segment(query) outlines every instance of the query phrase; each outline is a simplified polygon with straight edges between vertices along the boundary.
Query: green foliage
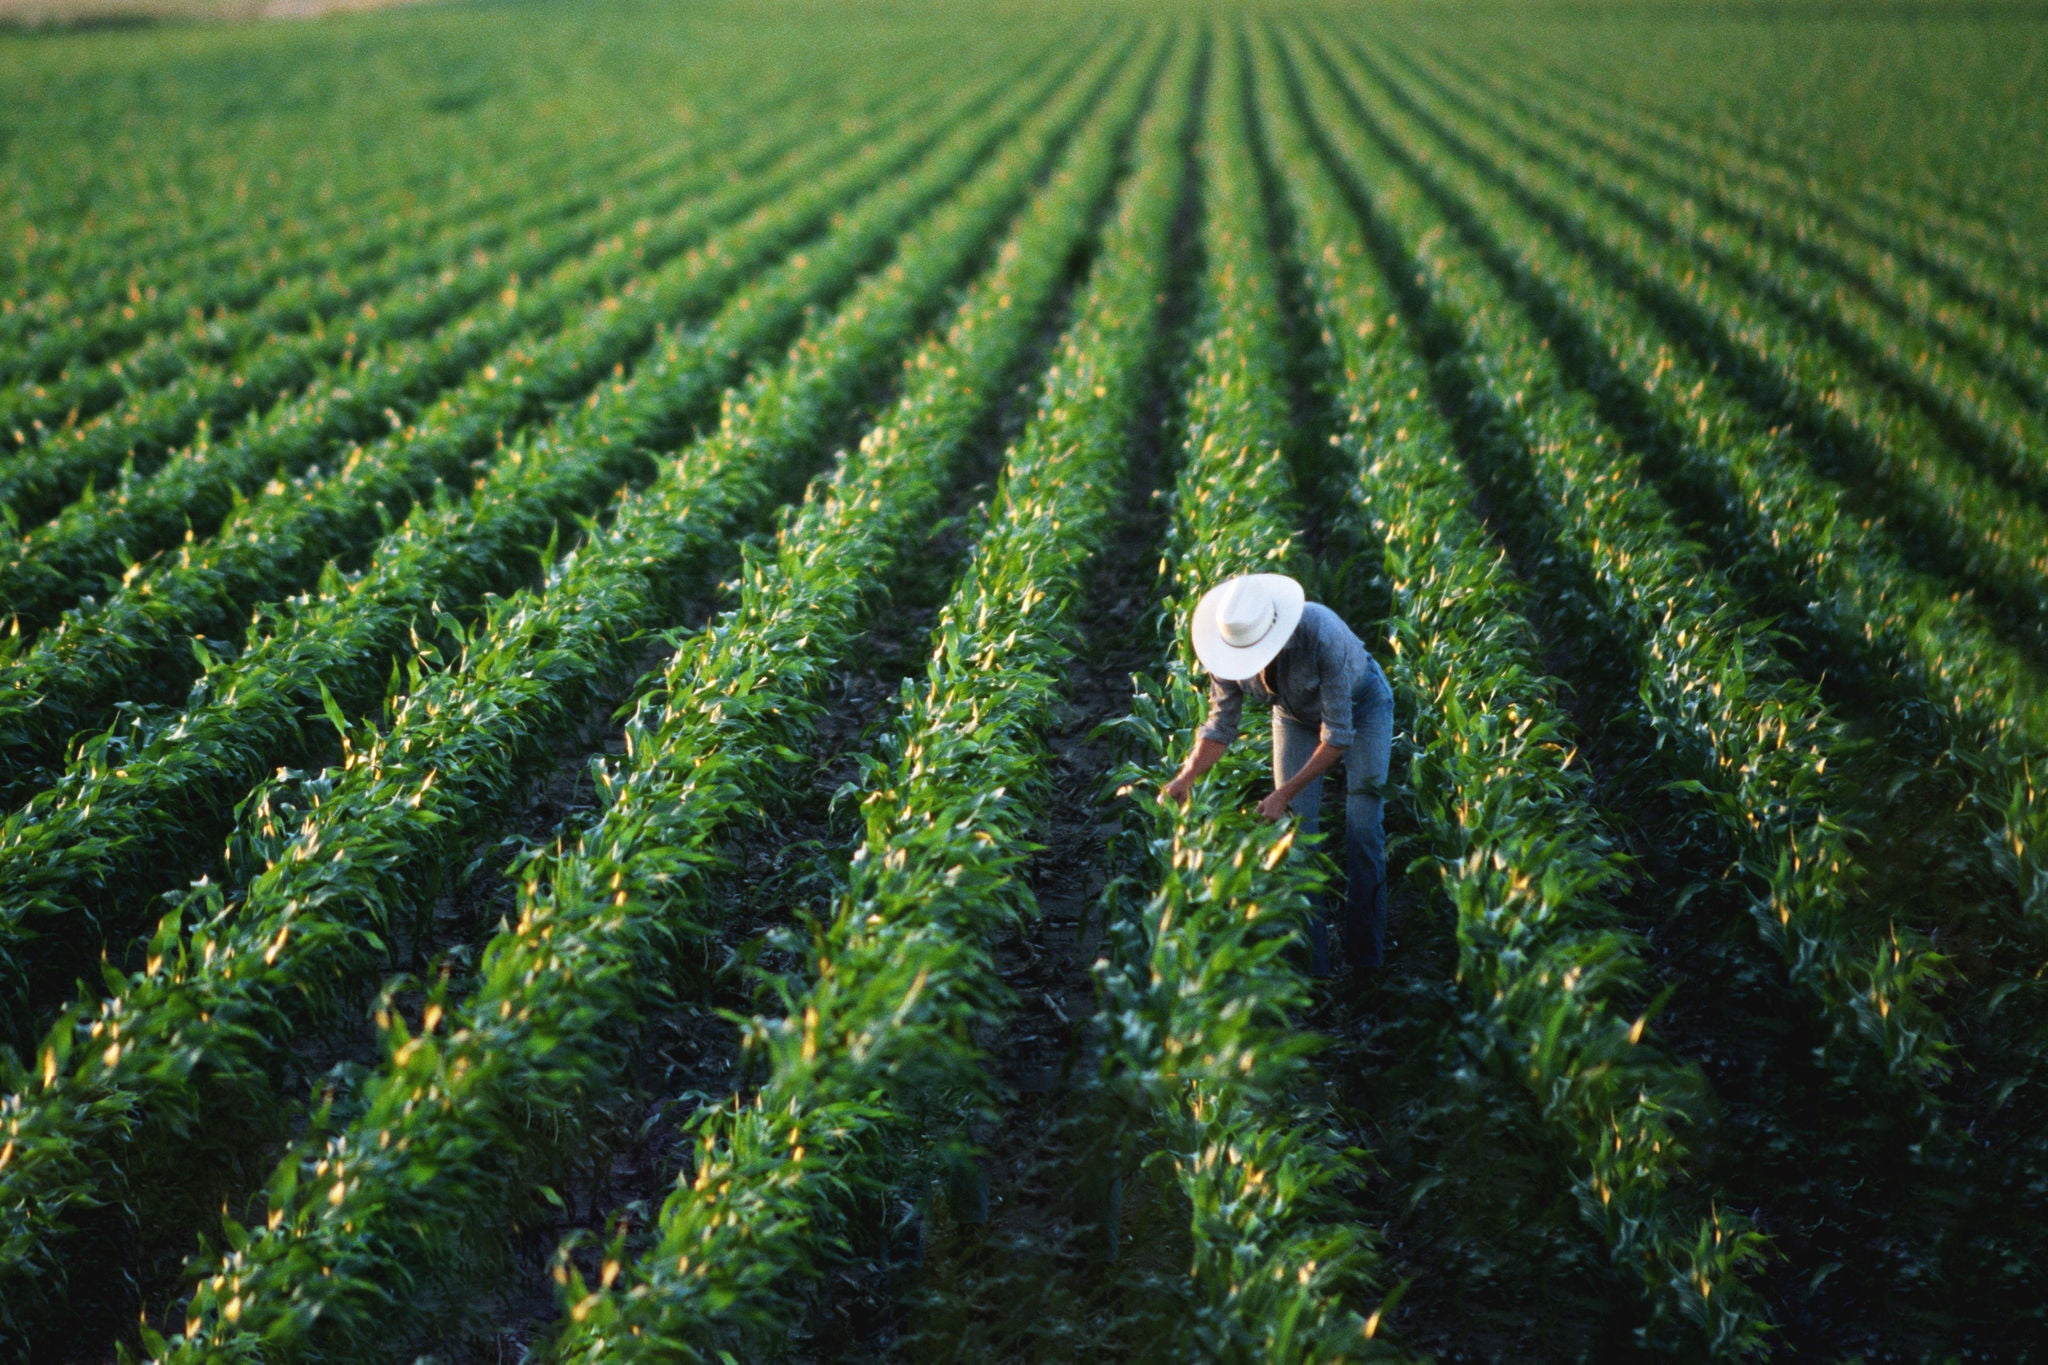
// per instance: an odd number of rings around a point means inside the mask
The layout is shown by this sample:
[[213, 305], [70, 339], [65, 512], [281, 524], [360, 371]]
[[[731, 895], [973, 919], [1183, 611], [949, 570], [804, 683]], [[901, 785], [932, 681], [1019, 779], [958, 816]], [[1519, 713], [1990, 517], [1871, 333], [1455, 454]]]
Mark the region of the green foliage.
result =
[[[551, 570], [549, 592], [494, 600], [446, 670], [412, 674], [377, 732], [347, 734], [344, 764], [304, 817], [223, 914], [218, 890], [205, 891], [198, 937], [181, 945], [175, 919], [159, 930], [149, 966], [95, 1008], [83, 1005], [54, 1024], [40, 1053], [52, 1072], [13, 1075], [4, 1128], [18, 1155], [0, 1174], [0, 1202], [23, 1285], [7, 1302], [26, 1319], [34, 1302], [27, 1285], [56, 1294], [70, 1205], [91, 1202], [132, 1204], [135, 1218], [155, 1222], [168, 1189], [129, 1180], [130, 1166], [168, 1159], [184, 1130], [232, 1122], [266, 1053], [321, 1028], [362, 995], [357, 983], [382, 955], [381, 939], [430, 907], [436, 869], [479, 833], [640, 648], [640, 633], [669, 623], [678, 604], [675, 585], [763, 507], [864, 398], [1043, 164], [1047, 139], [1076, 117], [1086, 81], [1072, 86], [953, 199], [903, 239], [894, 263], [866, 280], [836, 316], [814, 323], [785, 363], [728, 395], [719, 430], [670, 459], [647, 490], [626, 496], [601, 534]], [[535, 491], [581, 476], [602, 500], [631, 465], [648, 461], [635, 436], [694, 389], [760, 343], [752, 339], [837, 274], [848, 277], [919, 206], [961, 178], [1005, 120], [956, 131], [951, 154], [851, 208], [835, 237], [741, 292], [704, 336], [576, 414], [566, 431], [509, 462], [473, 506], [447, 509], [385, 559], [395, 574], [446, 591], [446, 573], [465, 562], [487, 562], [478, 535], [506, 526], [505, 558], [546, 530]], [[326, 726], [338, 675], [314, 653], [349, 641], [348, 620], [315, 609], [298, 619], [316, 627], [283, 639], [284, 666], [245, 677], [235, 695], [276, 699], [298, 725]], [[94, 1051], [57, 1077], [78, 1036], [128, 1038], [112, 1061]], [[262, 805], [249, 812], [247, 846], [278, 842]], [[202, 762], [208, 750], [181, 741], [164, 746], [163, 764]], [[222, 731], [232, 739], [264, 713], [249, 704]], [[335, 613], [367, 609], [362, 588], [335, 598]], [[136, 811], [166, 819], [178, 808], [152, 801]], [[202, 711], [186, 728], [205, 729], [214, 713]], [[369, 680], [381, 678], [382, 657], [371, 655]], [[267, 659], [254, 649], [237, 666]]]
[[[0, 913], [0, 1356], [103, 1353], [141, 1300], [154, 1358], [354, 1358], [455, 1345], [440, 1310], [520, 1266], [641, 1085], [642, 1051], [678, 1018], [713, 1031], [711, 961], [777, 964], [736, 1024], [737, 1088], [701, 1103], [667, 1204], [554, 1258], [562, 1320], [512, 1329], [557, 1358], [766, 1359], [799, 1349], [868, 1262], [877, 1208], [921, 1206], [1004, 1102], [981, 1047], [1020, 1028], [1010, 946], [1030, 939], [1055, 775], [1109, 756], [1047, 749], [1101, 658], [1081, 603], [1155, 591], [1170, 634], [1219, 577], [1271, 566], [1362, 593], [1330, 600], [1379, 641], [1397, 697], [1395, 963], [1342, 998], [1303, 979], [1301, 932], [1326, 883], [1321, 850], [1243, 809], [1266, 764], [1240, 745], [1186, 809], [1151, 799], [1203, 709], [1190, 651], [1168, 642], [1104, 741], [1125, 746], [1096, 1017], [1070, 1022], [1089, 1182], [1132, 1180], [1124, 1260], [1098, 1267], [1052, 1236], [984, 1286], [1060, 1264], [1010, 1315], [1095, 1280], [1050, 1334], [993, 1330], [978, 1342], [1066, 1340], [1100, 1303], [1116, 1349], [1169, 1360], [1326, 1360], [1397, 1354], [2017, 1356], [2048, 1312], [2048, 668], [2048, 231], [2024, 182], [2039, 157], [2039, 26], [2012, 12], [1794, 6], [1704, 17], [1659, 6], [1282, 7], [1189, 20], [1044, 5], [830, 7], [802, 0], [538, 0], [282, 25], [0, 37]], [[740, 840], [771, 843], [798, 755], [855, 767], [852, 861], [819, 855], [822, 913], [741, 944], [725, 881]], [[928, 579], [939, 623], [869, 755], [832, 713], [882, 601]], [[622, 753], [591, 762], [600, 807], [534, 840], [532, 794], [580, 752], [659, 640], [673, 652], [629, 693]], [[1001, 442], [1005, 469], [956, 582], [909, 561]], [[1158, 583], [1096, 583], [1094, 567], [1148, 491], [1165, 517]], [[507, 918], [448, 931], [439, 899], [517, 842]], [[210, 1227], [175, 1317], [168, 1262]], [[1170, 488], [1132, 487], [1164, 429]], [[1014, 1207], [976, 1258], [1036, 1234]], [[731, 571], [723, 613], [694, 630], [713, 574]], [[1911, 123], [1876, 96], [1911, 85]]]
[[1730, 874], [1743, 882], [1760, 936], [1831, 1022], [1836, 1063], [1851, 1074], [1867, 1069], [1913, 1104], [1928, 1105], [1925, 1084], [1941, 1072], [1949, 1045], [1930, 997], [1941, 988], [1942, 959], [1911, 931], [1873, 921], [1858, 890], [1857, 834], [1836, 812], [1845, 804], [1826, 774], [1846, 740], [1818, 693], [1773, 654], [1764, 624], [1741, 612], [1739, 598], [1685, 540], [1642, 469], [1639, 457], [1587, 395], [1565, 380], [1556, 354], [1489, 269], [1443, 226], [1423, 180], [1403, 175], [1403, 161], [1351, 119], [1330, 73], [1318, 61], [1299, 64], [1310, 99], [1374, 212], [1410, 242], [1439, 327], [1463, 349], [1456, 360], [1474, 402], [1484, 404], [1495, 437], [1487, 476], [1509, 502], [1501, 510], [1578, 583], [1570, 608], [1584, 626], [1630, 652], [1643, 718], [1679, 776], [1735, 850]]
[[[0, 739], [23, 786], [52, 754], [137, 692], [175, 697], [193, 674], [188, 637], [238, 633], [252, 606], [313, 585], [323, 567], [442, 487], [458, 489], [496, 462], [508, 434], [587, 394], [640, 356], [665, 323], [708, 310], [747, 276], [814, 230], [842, 196], [916, 151], [929, 134], [913, 126], [864, 157], [850, 157], [875, 131], [857, 122], [795, 151], [754, 179], [731, 183], [736, 167], [720, 167], [704, 181], [707, 192], [634, 239], [543, 282], [532, 322], [553, 317], [554, 334], [510, 347], [408, 422], [376, 408], [384, 438], [352, 453], [340, 469], [322, 468], [235, 507], [220, 535], [138, 575], [102, 608], [68, 619], [13, 663]], [[46, 531], [85, 521], [108, 553], [127, 554], [130, 527], [146, 533], [151, 513], [131, 506], [139, 498], [179, 525], [195, 512], [190, 495], [208, 489], [222, 501], [237, 494], [234, 470], [267, 478], [278, 461], [261, 436], [250, 442], [172, 466], [133, 497], [117, 496], [105, 518], [92, 506]], [[492, 355], [492, 338], [519, 334], [523, 302], [518, 301], [484, 332], [456, 330], [450, 339], [463, 369]], [[274, 429], [295, 446], [318, 438], [332, 395], [316, 395], [307, 411], [287, 411]], [[564, 307], [609, 278], [632, 287], [564, 317]], [[351, 410], [376, 389], [360, 374], [342, 393]], [[24, 542], [31, 566], [40, 547], [34, 534]], [[667, 437], [674, 423], [647, 433], [650, 440]]]
[[1600, 826], [1569, 719], [1535, 657], [1520, 593], [1470, 505], [1446, 425], [1423, 396], [1428, 379], [1337, 181], [1284, 99], [1288, 81], [1270, 44], [1261, 47], [1268, 130], [1287, 182], [1324, 335], [1341, 356], [1342, 440], [1358, 471], [1354, 509], [1381, 545], [1393, 602], [1396, 696], [1411, 720], [1415, 746], [1407, 786], [1444, 894], [1456, 916], [1463, 1013], [1443, 1065], [1474, 1063], [1523, 1091], [1540, 1121], [1562, 1137], [1582, 1211], [1623, 1273], [1638, 1276], [1651, 1311], [1645, 1344], [1737, 1356], [1762, 1344], [1761, 1305], [1739, 1276], [1758, 1259], [1761, 1239], [1737, 1216], [1700, 1209], [1684, 1135], [1705, 1082], [1646, 1043], [1646, 1017], [1622, 1013], [1644, 967], [1606, 898], [1619, 872], [1612, 839]]
[[[1126, 1110], [1127, 1142], [1145, 1163], [1163, 1166], [1186, 1202], [1192, 1258], [1168, 1359], [1324, 1361], [1376, 1353], [1377, 1312], [1366, 1322], [1346, 1304], [1363, 1289], [1374, 1260], [1372, 1240], [1347, 1219], [1340, 1191], [1358, 1172], [1324, 1112], [1307, 1060], [1316, 1046], [1295, 1024], [1309, 993], [1291, 955], [1322, 871], [1293, 846], [1293, 834], [1233, 806], [1257, 760], [1233, 752], [1186, 809], [1150, 801], [1150, 788], [1175, 762], [1204, 711], [1183, 638], [1164, 683], [1142, 683], [1124, 729], [1140, 759], [1122, 775], [1141, 803], [1129, 826], [1147, 847], [1146, 898], [1111, 907], [1114, 960], [1102, 970], [1108, 1083]], [[1265, 231], [1247, 132], [1245, 74], [1234, 32], [1215, 32], [1199, 141], [1205, 270], [1167, 562], [1174, 586], [1168, 614], [1176, 638], [1200, 594], [1229, 574], [1290, 564], [1294, 519], [1282, 446], [1287, 425], [1277, 275]]]
[[[858, 1194], [930, 1179], [989, 1090], [970, 1039], [1005, 1007], [988, 955], [994, 934], [1035, 910], [1016, 872], [1041, 804], [1042, 731], [1050, 722], [1087, 559], [1108, 533], [1147, 355], [1178, 180], [1176, 127], [1186, 111], [1194, 45], [1185, 37], [1136, 137], [1138, 163], [1052, 367], [1034, 420], [1009, 457], [989, 527], [937, 625], [923, 688], [906, 684], [903, 713], [861, 796], [864, 833], [829, 915], [811, 934], [807, 980], [780, 982], [788, 1014], [744, 1020], [742, 1045], [767, 1076], [758, 1090], [702, 1116], [695, 1165], [664, 1205], [652, 1247], [595, 1291], [571, 1273], [565, 1297], [571, 1324], [555, 1350], [559, 1358], [714, 1359], [721, 1350], [757, 1356], [786, 1328], [806, 1280], [844, 1249], [849, 1205]], [[1006, 258], [996, 292], [971, 302], [936, 361], [965, 378], [996, 358], [986, 347], [1016, 327], [1012, 299], [1048, 293], [1063, 234], [1070, 245], [1115, 168], [1119, 130], [1133, 117], [1151, 81], [1126, 81], [1080, 163], [1019, 234], [1017, 245], [1041, 248]], [[881, 529], [857, 497], [841, 497], [837, 511], [791, 525], [789, 538], [850, 546], [846, 569], [811, 568], [759, 586], [796, 602], [862, 561], [857, 550]], [[862, 476], [919, 487], [909, 432], [862, 452], [878, 464]], [[991, 334], [977, 346], [971, 323]]]
[[1083, 113], [1094, 112], [1056, 175], [941, 335], [908, 356], [904, 392], [887, 417], [811, 491], [779, 536], [776, 554], [748, 562], [737, 608], [678, 652], [659, 689], [641, 701], [624, 768], [607, 776], [605, 815], [572, 846], [521, 870], [519, 917], [484, 949], [476, 989], [464, 1000], [432, 998], [423, 1017], [450, 1021], [446, 1036], [392, 1029], [384, 1063], [367, 1084], [360, 1119], [287, 1155], [270, 1187], [271, 1224], [215, 1264], [194, 1296], [185, 1337], [163, 1348], [166, 1360], [389, 1339], [396, 1293], [420, 1310], [419, 1287], [462, 1277], [575, 1133], [589, 1093], [617, 1082], [632, 1021], [649, 1005], [680, 940], [709, 931], [711, 911], [690, 885], [720, 828], [781, 776], [780, 756], [803, 739], [821, 682], [859, 624], [877, 574], [936, 502], [943, 479], [1059, 281], [1060, 233], [1076, 239], [1113, 163], [1115, 133], [1142, 85], [1130, 77], [1105, 111], [1088, 110], [1116, 48], [1106, 44], [955, 205], [928, 225], [823, 334], [800, 342], [790, 367], [728, 404], [729, 429], [670, 466], [670, 476], [621, 512], [599, 542], [605, 552], [574, 556], [548, 600], [578, 605], [592, 625], [622, 618], [617, 605], [576, 601], [609, 577], [646, 591], [665, 578], [674, 558], [655, 547], [694, 539], [679, 514], [760, 481], [768, 451], [800, 452], [816, 437], [825, 402], [846, 399], [867, 359], [900, 347], [920, 293], [942, 289]]
[[[503, 433], [590, 383], [530, 340], [545, 335], [553, 348], [599, 321], [614, 338], [612, 363], [635, 354], [648, 333], [644, 315], [584, 317], [593, 302], [616, 314], [621, 285], [661, 286], [660, 266], [702, 243], [707, 233], [802, 185], [858, 146], [868, 130], [851, 118], [838, 139], [816, 141], [781, 125], [695, 165], [680, 183], [662, 174], [558, 228], [548, 220], [597, 197], [586, 187], [566, 195], [513, 250], [494, 255], [479, 250], [461, 267], [380, 297], [321, 333], [340, 353], [307, 389], [214, 441], [206, 438], [145, 471], [128, 461], [119, 480], [76, 502], [22, 539], [0, 569], [0, 593], [29, 630], [54, 624], [58, 613], [103, 580], [118, 589], [131, 566], [175, 544], [189, 532], [209, 536], [232, 514], [240, 531], [263, 513], [242, 504], [271, 482], [333, 467], [354, 442], [371, 445], [346, 454], [349, 461], [384, 464], [393, 448], [452, 483], [471, 470], [479, 437], [416, 451], [420, 427]], [[223, 607], [184, 628], [199, 632], [232, 618]], [[322, 563], [348, 541], [333, 541], [301, 556]], [[610, 367], [600, 352], [587, 358], [600, 374]], [[400, 496], [429, 482], [416, 477]], [[404, 504], [387, 494], [390, 513]], [[279, 488], [271, 501], [298, 491]]]
[[[472, 610], [487, 592], [511, 589], [532, 572], [532, 550], [561, 522], [597, 511], [623, 482], [641, 476], [669, 431], [694, 424], [721, 385], [796, 324], [807, 302], [843, 287], [886, 245], [905, 217], [962, 175], [1004, 123], [972, 125], [915, 175], [863, 204], [836, 238], [740, 289], [704, 329], [672, 333], [666, 346], [635, 371], [505, 455], [468, 500], [422, 509], [382, 545], [372, 570], [299, 605], [236, 657], [209, 669], [190, 708], [161, 722], [85, 742], [66, 774], [0, 830], [0, 886], [11, 874], [23, 909], [8, 926], [13, 970], [24, 987], [51, 970], [36, 950], [54, 942], [76, 955], [84, 937], [58, 928], [85, 908], [112, 947], [134, 916], [134, 872], [215, 842], [238, 797], [280, 757], [320, 753], [327, 726], [316, 701], [322, 688], [358, 707], [382, 686], [393, 656], [426, 618]], [[550, 344], [581, 373], [609, 355], [613, 319], [627, 313], [645, 330], [661, 312], [705, 299], [788, 231], [924, 146], [929, 134], [917, 129], [885, 141], [702, 247], [671, 289], [655, 287], [635, 305], [600, 311], [593, 341], [567, 332]], [[512, 395], [558, 389], [544, 373], [513, 375]], [[465, 425], [455, 420], [428, 427], [444, 435]]]
[[[2039, 767], [2048, 717], [2034, 667], [1997, 612], [1965, 599], [1847, 509], [1854, 490], [1807, 465], [1745, 400], [1769, 381], [1767, 358], [1730, 346], [1726, 376], [1698, 363], [1684, 343], [1703, 334], [1737, 340], [1762, 333], [1685, 280], [1698, 233], [1659, 240], [1629, 221], [1619, 206], [1661, 207], [1675, 224], [1683, 216], [1666, 191], [1639, 178], [1609, 179], [1573, 161], [1575, 176], [1596, 185], [1599, 198], [1551, 180], [1571, 227], [1606, 255], [1604, 264], [1534, 252], [1615, 363], [1618, 379], [1646, 395], [1674, 453], [1693, 462], [1696, 481], [1738, 504], [1743, 552], [1827, 593], [1804, 610], [1823, 630], [1877, 654], [1869, 666], [1895, 671], [1952, 717], [1956, 745], [1947, 757], [1973, 774], [1969, 800], [1985, 819], [1984, 852], [1957, 851], [1958, 870], [1988, 855], [2014, 894], [2022, 925], [2039, 919], [2044, 872], [2038, 861], [2040, 812], [2028, 793], [2029, 773]], [[1734, 185], [1715, 207], [1784, 241], [1821, 237], [1843, 266], [1879, 276], [1883, 301], [1913, 314], [1913, 335], [1887, 337], [1898, 325], [1875, 311], [1855, 307], [1856, 295], [1808, 283], [1803, 292], [1842, 306], [1845, 324], [1870, 329], [1869, 345], [1923, 367], [1950, 346], [1969, 346], [1987, 364], [2027, 343], [2004, 328], [1984, 336], [1978, 314], [1926, 307], [1867, 246]], [[1972, 407], [2001, 402], [1999, 390], [1967, 392], [1965, 379], [1931, 376], [1927, 385]], [[1617, 295], [1611, 282], [1622, 271], [1649, 284], [1649, 308]], [[1493, 150], [1509, 132], [1460, 121], [1474, 149]], [[1718, 256], [1747, 255], [1742, 241], [1725, 231], [1710, 234]], [[1756, 266], [1802, 280], [1812, 273], [1772, 256]], [[2002, 410], [1992, 419], [2022, 433], [2029, 418]], [[1512, 187], [1530, 194], [1540, 186], [1533, 178], [1515, 174]], [[1504, 148], [1491, 164], [1513, 166]], [[1781, 392], [1799, 387], [1780, 374]]]

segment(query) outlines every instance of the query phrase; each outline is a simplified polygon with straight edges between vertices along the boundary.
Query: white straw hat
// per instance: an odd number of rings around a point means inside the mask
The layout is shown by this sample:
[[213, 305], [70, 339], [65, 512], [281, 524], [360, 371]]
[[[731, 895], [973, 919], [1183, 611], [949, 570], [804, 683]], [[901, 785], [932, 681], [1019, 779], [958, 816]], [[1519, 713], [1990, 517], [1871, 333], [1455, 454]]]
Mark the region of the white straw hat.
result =
[[1305, 592], [1301, 584], [1287, 575], [1264, 573], [1239, 576], [1212, 588], [1199, 602], [1192, 616], [1192, 639], [1199, 662], [1213, 676], [1230, 682], [1250, 679], [1273, 660], [1291, 638], [1303, 614]]

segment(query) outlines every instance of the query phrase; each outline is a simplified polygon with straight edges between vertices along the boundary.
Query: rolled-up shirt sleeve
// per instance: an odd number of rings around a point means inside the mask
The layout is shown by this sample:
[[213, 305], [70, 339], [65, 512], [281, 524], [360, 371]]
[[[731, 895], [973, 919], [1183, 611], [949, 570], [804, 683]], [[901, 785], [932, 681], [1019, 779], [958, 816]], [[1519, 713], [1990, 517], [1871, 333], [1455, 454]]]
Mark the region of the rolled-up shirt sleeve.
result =
[[1325, 640], [1321, 642], [1317, 664], [1320, 675], [1321, 712], [1320, 741], [1333, 748], [1348, 748], [1354, 737], [1352, 693], [1356, 680], [1346, 651]]
[[1243, 702], [1243, 688], [1236, 682], [1213, 678], [1210, 682], [1210, 699], [1208, 716], [1198, 733], [1199, 738], [1208, 739], [1227, 746], [1239, 735]]

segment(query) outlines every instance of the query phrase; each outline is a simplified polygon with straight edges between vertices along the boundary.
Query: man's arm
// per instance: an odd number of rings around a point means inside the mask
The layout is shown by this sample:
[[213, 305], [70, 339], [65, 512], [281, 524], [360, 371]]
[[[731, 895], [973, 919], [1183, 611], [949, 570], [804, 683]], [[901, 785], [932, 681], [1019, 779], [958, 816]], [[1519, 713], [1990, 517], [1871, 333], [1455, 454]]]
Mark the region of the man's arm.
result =
[[1161, 799], [1185, 803], [1189, 798], [1195, 782], [1213, 767], [1238, 733], [1243, 699], [1242, 688], [1238, 683], [1211, 678], [1209, 693], [1210, 708], [1204, 724], [1198, 729], [1195, 747], [1176, 776], [1162, 787]]

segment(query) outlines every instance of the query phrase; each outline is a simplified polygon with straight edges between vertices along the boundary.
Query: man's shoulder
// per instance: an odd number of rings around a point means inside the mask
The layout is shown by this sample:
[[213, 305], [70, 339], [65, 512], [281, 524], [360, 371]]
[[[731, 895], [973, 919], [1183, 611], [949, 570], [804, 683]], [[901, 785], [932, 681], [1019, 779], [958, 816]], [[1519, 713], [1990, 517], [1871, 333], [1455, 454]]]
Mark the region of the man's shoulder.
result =
[[1323, 604], [1311, 601], [1304, 603], [1303, 614], [1298, 628], [1316, 637], [1327, 639], [1357, 638], [1355, 633], [1337, 613]]

